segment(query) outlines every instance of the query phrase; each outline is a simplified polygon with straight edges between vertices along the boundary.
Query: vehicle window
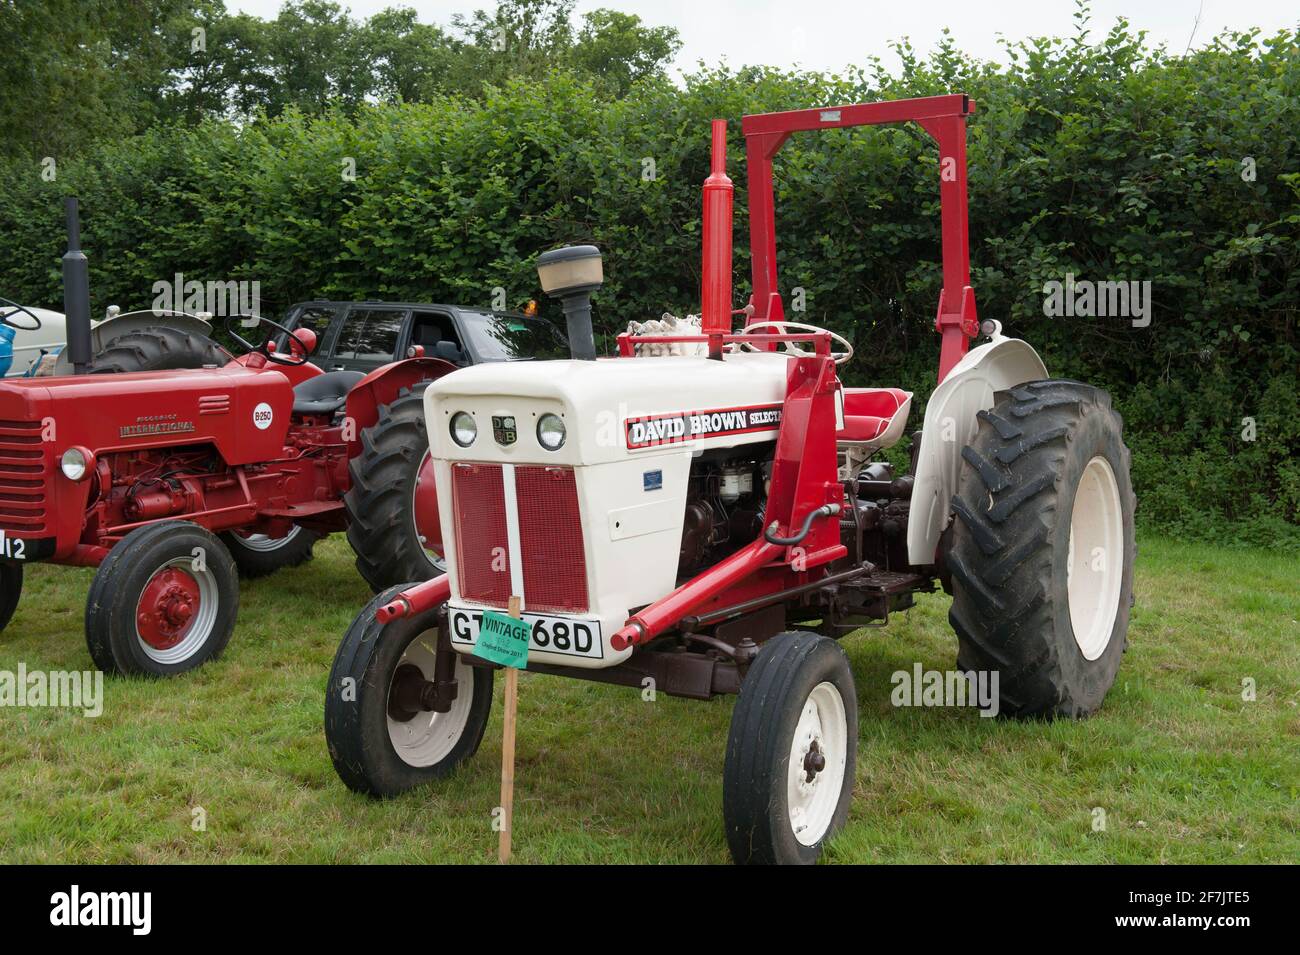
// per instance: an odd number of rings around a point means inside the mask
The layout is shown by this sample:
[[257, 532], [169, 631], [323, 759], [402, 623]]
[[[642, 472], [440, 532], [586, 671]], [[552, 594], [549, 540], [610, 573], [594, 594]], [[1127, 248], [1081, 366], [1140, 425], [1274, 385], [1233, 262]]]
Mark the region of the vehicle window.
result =
[[[308, 328], [316, 334], [318, 342], [315, 355], [325, 355], [329, 346], [328, 334], [337, 312], [336, 306], [308, 306], [299, 310], [296, 317], [289, 325], [291, 329]], [[281, 333], [277, 338], [277, 348], [283, 350], [285, 336]]]
[[406, 313], [401, 310], [373, 308], [358, 308], [350, 310], [345, 319], [333, 355], [335, 359], [386, 362], [393, 360], [398, 339]]
[[462, 324], [475, 352], [485, 361], [569, 358], [567, 340], [554, 326], [544, 320], [516, 314], [483, 312], [461, 310]]
[[412, 321], [411, 344], [424, 346], [427, 351], [441, 342], [448, 341], [461, 346], [460, 337], [449, 314], [418, 312], [413, 315]]

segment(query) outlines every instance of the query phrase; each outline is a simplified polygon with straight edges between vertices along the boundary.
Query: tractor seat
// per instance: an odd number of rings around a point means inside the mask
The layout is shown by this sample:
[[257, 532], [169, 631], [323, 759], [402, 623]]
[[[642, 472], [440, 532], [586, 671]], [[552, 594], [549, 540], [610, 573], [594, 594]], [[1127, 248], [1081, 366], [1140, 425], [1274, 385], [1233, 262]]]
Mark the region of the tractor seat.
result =
[[844, 388], [843, 393], [844, 426], [836, 435], [837, 444], [876, 449], [888, 448], [899, 440], [906, 425], [913, 393], [893, 388]]
[[300, 383], [294, 387], [294, 401], [292, 412], [297, 415], [333, 415], [342, 408], [350, 391], [364, 376], [363, 372], [348, 370], [338, 370], [321, 374]]

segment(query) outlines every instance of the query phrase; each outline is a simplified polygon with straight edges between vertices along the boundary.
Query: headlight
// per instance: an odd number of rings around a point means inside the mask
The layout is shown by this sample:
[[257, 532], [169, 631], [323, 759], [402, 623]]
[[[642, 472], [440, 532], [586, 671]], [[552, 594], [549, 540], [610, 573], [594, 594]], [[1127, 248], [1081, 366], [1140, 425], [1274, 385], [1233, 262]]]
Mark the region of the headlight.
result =
[[82, 449], [75, 447], [70, 447], [62, 454], [60, 466], [63, 474], [70, 480], [79, 481], [87, 475], [89, 462], [86, 454]]
[[552, 451], [558, 450], [564, 443], [566, 436], [566, 429], [563, 420], [555, 414], [549, 413], [540, 416], [537, 427], [537, 435], [539, 443], [545, 448]]
[[450, 421], [450, 432], [453, 439], [457, 444], [463, 447], [469, 447], [477, 437], [477, 426], [471, 415], [462, 411], [454, 414]]

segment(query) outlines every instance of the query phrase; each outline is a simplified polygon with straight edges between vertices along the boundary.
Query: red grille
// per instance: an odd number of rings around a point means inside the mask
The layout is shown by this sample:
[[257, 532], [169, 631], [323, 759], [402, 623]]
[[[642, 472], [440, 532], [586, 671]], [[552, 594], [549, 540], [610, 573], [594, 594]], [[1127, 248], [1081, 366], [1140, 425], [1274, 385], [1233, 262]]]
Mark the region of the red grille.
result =
[[42, 423], [38, 421], [0, 421], [0, 529], [26, 534], [43, 532], [46, 528], [45, 513], [45, 450], [42, 438]]
[[502, 470], [501, 465], [456, 463], [452, 467], [453, 506], [455, 514], [455, 536], [460, 595], [463, 599], [505, 607], [511, 590], [511, 580]]
[[516, 497], [519, 518], [526, 610], [537, 612], [586, 612], [589, 606], [582, 527], [574, 473], [571, 468], [535, 466], [518, 466], [515, 470]]

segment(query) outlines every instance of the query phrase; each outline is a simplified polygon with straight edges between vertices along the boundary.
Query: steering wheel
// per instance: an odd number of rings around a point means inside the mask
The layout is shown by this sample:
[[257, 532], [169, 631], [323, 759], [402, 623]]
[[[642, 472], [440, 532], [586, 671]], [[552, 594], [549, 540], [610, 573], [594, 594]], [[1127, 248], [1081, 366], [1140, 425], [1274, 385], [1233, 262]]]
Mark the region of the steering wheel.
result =
[[[845, 351], [840, 352], [831, 351], [830, 355], [837, 366], [847, 362], [853, 357], [854, 351], [852, 343], [842, 336], [828, 329], [803, 323], [780, 321], [764, 321], [747, 325], [743, 332], [748, 333], [755, 329], [763, 327], [774, 327], [778, 329], [777, 334], [783, 334], [792, 329], [799, 331], [828, 334], [834, 341], [844, 345]], [[786, 352], [802, 357], [812, 357], [815, 352], [805, 350], [793, 342], [783, 342]], [[759, 350], [757, 345], [745, 341], [744, 345], [748, 350], [755, 351]]]
[[[39, 331], [42, 327], [42, 323], [39, 317], [25, 307], [6, 298], [0, 297], [0, 303], [12, 307], [13, 311], [6, 312], [0, 316], [0, 323], [22, 331]], [[35, 326], [20, 325], [16, 324], [9, 319], [18, 312], [22, 312], [33, 320]]]
[[[233, 340], [248, 351], [260, 351], [273, 363], [289, 366], [299, 366], [307, 363], [310, 353], [308, 345], [292, 331], [284, 326], [265, 317], [249, 315], [230, 315], [226, 317], [225, 328]], [[254, 345], [239, 334], [231, 323], [236, 319], [244, 320], [255, 319], [285, 333], [289, 352], [283, 353], [274, 350], [269, 341], [259, 345]], [[300, 356], [295, 360], [295, 353]]]

